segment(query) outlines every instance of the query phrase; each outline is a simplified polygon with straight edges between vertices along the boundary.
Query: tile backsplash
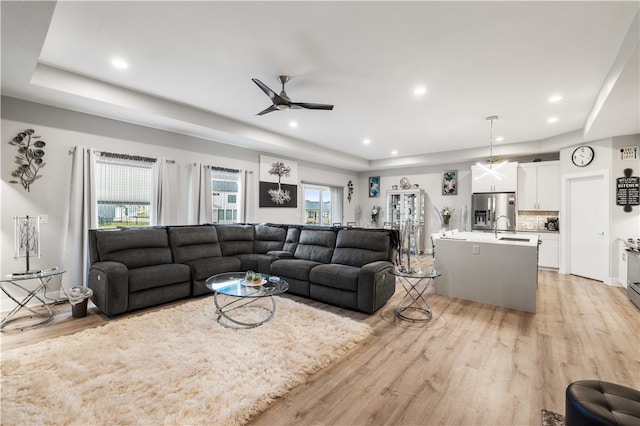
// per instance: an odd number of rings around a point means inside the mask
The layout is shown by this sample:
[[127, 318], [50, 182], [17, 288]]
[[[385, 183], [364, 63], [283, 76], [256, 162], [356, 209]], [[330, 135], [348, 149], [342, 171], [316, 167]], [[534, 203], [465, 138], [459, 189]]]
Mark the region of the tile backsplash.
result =
[[517, 229], [522, 230], [542, 230], [546, 229], [545, 226], [548, 217], [558, 217], [559, 213], [558, 211], [530, 211], [522, 210], [518, 211], [517, 224]]

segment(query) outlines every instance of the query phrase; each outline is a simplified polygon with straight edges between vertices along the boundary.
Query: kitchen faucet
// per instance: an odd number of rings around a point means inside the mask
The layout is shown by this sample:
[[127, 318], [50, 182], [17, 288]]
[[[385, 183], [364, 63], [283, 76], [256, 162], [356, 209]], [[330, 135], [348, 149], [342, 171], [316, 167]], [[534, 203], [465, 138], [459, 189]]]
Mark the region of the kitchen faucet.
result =
[[494, 220], [494, 235], [496, 239], [497, 237], [498, 230], [497, 228], [497, 224], [499, 219], [503, 218], [506, 220], [507, 226], [508, 228], [510, 225], [510, 223], [508, 217], [505, 215], [501, 215]]

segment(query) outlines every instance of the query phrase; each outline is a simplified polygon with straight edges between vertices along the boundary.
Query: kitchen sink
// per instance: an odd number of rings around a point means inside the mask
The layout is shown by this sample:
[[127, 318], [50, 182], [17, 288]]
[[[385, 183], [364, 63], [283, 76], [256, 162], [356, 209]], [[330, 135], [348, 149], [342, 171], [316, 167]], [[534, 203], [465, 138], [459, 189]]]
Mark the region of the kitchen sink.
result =
[[529, 242], [530, 240], [530, 238], [511, 237], [501, 237], [497, 239], [500, 240], [508, 241], [521, 242]]

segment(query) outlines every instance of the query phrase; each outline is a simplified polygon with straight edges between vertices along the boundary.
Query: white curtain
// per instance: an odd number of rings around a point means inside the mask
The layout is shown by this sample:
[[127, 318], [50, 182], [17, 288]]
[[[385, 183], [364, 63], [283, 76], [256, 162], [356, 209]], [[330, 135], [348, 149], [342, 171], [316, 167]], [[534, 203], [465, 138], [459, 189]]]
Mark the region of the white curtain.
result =
[[241, 213], [239, 220], [243, 222], [251, 222], [255, 220], [255, 205], [256, 203], [252, 201], [257, 199], [257, 194], [255, 194], [255, 186], [253, 183], [253, 171], [249, 171], [245, 170], [244, 173], [242, 188], [243, 190], [243, 196], [241, 209]]
[[95, 153], [88, 148], [76, 146], [73, 153], [70, 188], [70, 195], [67, 228], [65, 234], [63, 268], [67, 271], [62, 277], [61, 283], [63, 290], [75, 286], [86, 286], [89, 268], [89, 246], [88, 231], [97, 227], [97, 215], [95, 197]]
[[342, 187], [330, 187], [331, 195], [331, 211], [332, 223], [343, 223], [343, 192], [344, 192]]
[[188, 214], [188, 224], [200, 224], [212, 222], [212, 196], [211, 173], [211, 168], [198, 163], [189, 164], [188, 173], [188, 204], [189, 209]]
[[182, 223], [180, 207], [187, 203], [185, 193], [180, 193], [179, 189], [180, 175], [179, 166], [175, 164], [175, 161], [170, 161], [159, 157], [154, 166], [154, 189], [153, 193], [154, 207], [152, 210], [151, 224], [162, 225], [177, 225]]

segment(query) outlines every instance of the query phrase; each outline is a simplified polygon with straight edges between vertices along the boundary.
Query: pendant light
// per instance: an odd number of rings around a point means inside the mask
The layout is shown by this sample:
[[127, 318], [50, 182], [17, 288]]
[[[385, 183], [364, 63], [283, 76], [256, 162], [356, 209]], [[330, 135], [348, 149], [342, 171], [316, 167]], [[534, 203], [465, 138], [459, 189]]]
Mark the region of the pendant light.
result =
[[498, 120], [500, 116], [494, 115], [486, 117], [486, 121], [490, 121], [490, 155], [488, 161], [490, 164], [490, 168], [492, 167], [493, 163], [497, 161], [497, 159], [493, 157], [493, 124], [494, 120]]
[[490, 121], [490, 155], [488, 159], [489, 167], [479, 162], [476, 164], [484, 170], [484, 173], [476, 177], [475, 180], [477, 180], [489, 174], [493, 175], [498, 181], [507, 176], [499, 172], [498, 173], [498, 169], [505, 165], [508, 161], [503, 162], [494, 167], [494, 164], [498, 162], [498, 158], [493, 156], [493, 125], [494, 121], [499, 119], [499, 116], [494, 115], [486, 117], [486, 121]]

